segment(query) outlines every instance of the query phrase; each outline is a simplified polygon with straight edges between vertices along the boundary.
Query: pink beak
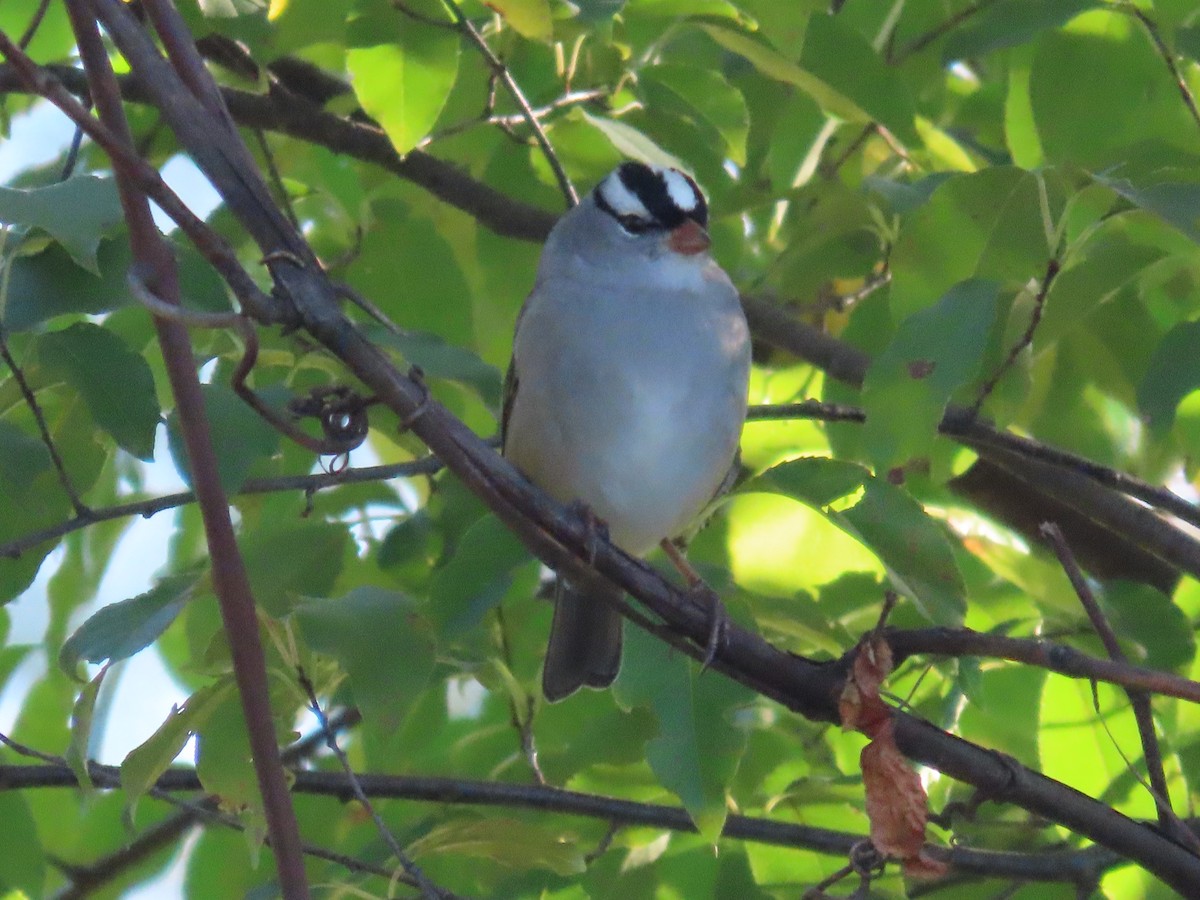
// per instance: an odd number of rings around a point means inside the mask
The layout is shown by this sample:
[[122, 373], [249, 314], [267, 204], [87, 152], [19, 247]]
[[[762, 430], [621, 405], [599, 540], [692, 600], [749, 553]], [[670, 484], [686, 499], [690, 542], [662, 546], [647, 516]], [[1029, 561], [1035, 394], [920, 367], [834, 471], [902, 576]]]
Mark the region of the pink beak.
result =
[[711, 244], [711, 240], [706, 230], [692, 219], [686, 219], [683, 223], [671, 231], [668, 241], [668, 245], [674, 252], [687, 256], [698, 254], [708, 250]]

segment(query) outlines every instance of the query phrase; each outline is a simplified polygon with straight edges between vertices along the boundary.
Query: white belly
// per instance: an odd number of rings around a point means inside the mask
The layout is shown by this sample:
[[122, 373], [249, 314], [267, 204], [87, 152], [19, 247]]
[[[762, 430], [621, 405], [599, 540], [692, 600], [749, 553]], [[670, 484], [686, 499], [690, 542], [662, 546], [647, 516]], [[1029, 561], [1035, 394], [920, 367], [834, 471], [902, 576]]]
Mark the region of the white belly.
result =
[[[557, 327], [557, 319], [531, 304], [522, 322], [517, 349], [519, 385], [508, 428], [506, 455], [537, 484], [561, 502], [582, 501], [607, 523], [612, 541], [633, 554], [645, 554], [663, 539], [680, 535], [713, 497], [733, 461], [745, 413], [748, 358], [740, 309], [698, 310], [694, 301], [650, 315], [642, 309], [638, 330], [629, 329], [624, 309], [592, 308], [569, 334]], [[588, 337], [596, 331], [619, 334], [620, 354]]]

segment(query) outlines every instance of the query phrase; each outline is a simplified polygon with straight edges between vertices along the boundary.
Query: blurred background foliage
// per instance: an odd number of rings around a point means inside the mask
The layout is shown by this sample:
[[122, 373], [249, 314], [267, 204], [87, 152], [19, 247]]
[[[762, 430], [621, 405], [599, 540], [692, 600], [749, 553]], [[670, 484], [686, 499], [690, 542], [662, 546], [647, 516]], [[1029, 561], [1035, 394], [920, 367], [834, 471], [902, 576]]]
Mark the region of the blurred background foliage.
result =
[[[758, 337], [751, 403], [786, 403], [811, 398], [863, 406], [868, 422], [751, 421], [743, 436], [747, 480], [694, 542], [691, 557], [737, 618], [798, 655], [836, 659], [876, 623], [885, 589], [902, 595], [892, 626], [954, 626], [1055, 639], [1104, 656], [1065, 576], [1010, 507], [1034, 506], [1023, 485], [980, 490], [975, 453], [936, 432], [948, 402], [970, 406], [999, 371], [981, 409], [996, 424], [1194, 498], [1200, 431], [1200, 117], [1188, 98], [1200, 90], [1200, 13], [1192, 0], [846, 0], [573, 0], [499, 0], [462, 6], [535, 109], [565, 173], [584, 191], [627, 156], [690, 170], [709, 193], [715, 254], [743, 292], [874, 356], [860, 389]], [[386, 822], [437, 882], [469, 896], [794, 897], [844, 866], [845, 857], [748, 841], [712, 843], [729, 811], [866, 835], [857, 735], [806, 721], [685, 660], [629, 626], [626, 665], [615, 688], [546, 706], [538, 682], [551, 606], [537, 595], [545, 573], [453, 478], [439, 475], [235, 495], [233, 503], [267, 641], [281, 742], [313, 727], [294, 673], [301, 664], [330, 708], [357, 705], [364, 720], [342, 739], [356, 770], [530, 783], [531, 741], [547, 783], [635, 800], [685, 805], [701, 834], [624, 827], [606, 840], [606, 822], [525, 810], [383, 801]], [[156, 652], [190, 699], [122, 762], [123, 792], [0, 791], [0, 891], [43, 897], [71, 884], [71, 872], [152, 828], [170, 809], [141, 793], [186, 745], [206, 789], [247, 824], [249, 838], [213, 826], [186, 843], [186, 896], [272, 896], [269, 860], [197, 509], [185, 504], [153, 520], [169, 532], [167, 559], [147, 561], [150, 590], [136, 597], [96, 596], [129, 519], [104, 520], [0, 559], [0, 601], [47, 609], [44, 636], [0, 648], [0, 689], [19, 714], [3, 727], [24, 744], [81, 760], [95, 731], [158, 712], [107, 705], [104, 663]], [[73, 177], [60, 183], [63, 159], [25, 168], [0, 190], [2, 333], [78, 498], [92, 510], [148, 499], [146, 461], [188, 479], [151, 319], [127, 294], [128, 245], [106, 157], [85, 141]], [[397, 337], [354, 313], [398, 363], [421, 365], [436, 396], [481, 435], [494, 435], [514, 319], [533, 280], [539, 244], [503, 236], [410, 178], [357, 158], [350, 147], [267, 131], [249, 141], [327, 268], [406, 331]], [[212, 67], [236, 91], [303, 90], [315, 66], [343, 83], [319, 98], [325, 111], [381, 127], [398, 155], [447, 161], [498, 192], [558, 214], [565, 206], [552, 167], [509, 94], [439, 0], [182, 0], [193, 33], [267, 68]], [[1124, 693], [997, 660], [913, 656], [887, 685], [916, 714], [1139, 817], [1154, 817], [1134, 721]], [[1102, 604], [1134, 661], [1194, 674], [1197, 572], [1123, 569], [1094, 569]], [[225, 485], [321, 471], [313, 454], [281, 438], [235, 398], [228, 381], [244, 347], [233, 331], [193, 331]], [[76, 516], [21, 385], [7, 365], [0, 370], [0, 545]], [[1004, 804], [985, 804], [973, 819], [930, 830], [933, 841], [1030, 852], [1084, 846], [1081, 838]], [[347, 377], [338, 363], [299, 335], [264, 331], [253, 385], [274, 403]], [[1180, 700], [1154, 701], [1176, 810], [1191, 810], [1200, 786], [1200, 712]], [[298, 796], [305, 839], [383, 865], [389, 853], [357, 806]], [[349, 465], [409, 462], [424, 453], [387, 412], [373, 413], [371, 436]], [[28, 49], [39, 62], [72, 64], [73, 40], [63, 7], [52, 2]], [[182, 239], [183, 295], [197, 309], [228, 308], [226, 290]], [[314, 859], [309, 874], [331, 896], [390, 896], [386, 881]], [[128, 106], [138, 145], [160, 167], [178, 150], [150, 107]], [[95, 891], [108, 898], [155, 877], [181, 852], [178, 841], [147, 855]], [[974, 880], [970, 897], [1075, 898], [1075, 885]], [[1170, 897], [1149, 875], [1127, 865], [1104, 874], [1098, 897]], [[19, 144], [30, 100], [5, 81], [8, 138]], [[20, 35], [38, 4], [0, 5], [0, 28]], [[256, 265], [255, 249], [220, 207], [208, 217]], [[935, 811], [967, 792], [936, 776], [927, 784]], [[904, 896], [905, 881], [894, 871], [872, 882], [871, 897]], [[1137, 537], [1094, 554], [1137, 557]], [[0, 639], [17, 622], [0, 607]]]

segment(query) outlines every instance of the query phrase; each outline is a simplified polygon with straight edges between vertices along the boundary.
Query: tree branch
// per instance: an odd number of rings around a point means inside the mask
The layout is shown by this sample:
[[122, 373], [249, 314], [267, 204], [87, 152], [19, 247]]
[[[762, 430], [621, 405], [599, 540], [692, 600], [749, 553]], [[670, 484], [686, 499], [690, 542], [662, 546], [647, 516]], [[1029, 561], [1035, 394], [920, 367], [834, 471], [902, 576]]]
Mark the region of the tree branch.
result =
[[[1126, 687], [1138, 729], [1149, 779], [1149, 789], [1159, 811], [1160, 827], [1196, 852], [1200, 852], [1200, 842], [1183, 824], [1173, 810], [1160, 747], [1155, 729], [1149, 693]], [[1048, 522], [1042, 525], [1041, 534], [1055, 554], [1068, 577], [1082, 606], [1110, 657], [1115, 662], [1123, 663], [1127, 660], [1118, 640], [1077, 563], [1063, 534], [1056, 524]]]
[[534, 135], [536, 141], [555, 176], [568, 208], [578, 203], [578, 195], [572, 183], [539, 121], [524, 94], [509, 70], [490, 48], [481, 35], [454, 0], [442, 0], [456, 21], [460, 30], [477, 48], [491, 71], [498, 77], [514, 100]]
[[[221, 484], [209, 426], [186, 327], [155, 316], [154, 323], [175, 400], [212, 563], [213, 582], [231, 652], [235, 677], [249, 736], [250, 746], [282, 890], [288, 900], [305, 900], [309, 895], [298, 828], [275, 740], [265, 660], [259, 636], [254, 600], [234, 532], [227, 502]], [[117, 183], [135, 261], [151, 290], [163, 300], [179, 305], [178, 274], [173, 253], [156, 228], [147, 198], [134, 178], [118, 168]], [[68, 11], [97, 111], [109, 130], [126, 146], [132, 145], [120, 94], [88, 0], [67, 0]]]
[[[363, 792], [375, 800], [400, 799], [432, 803], [523, 809], [584, 817], [614, 823], [621, 827], [648, 827], [693, 834], [697, 828], [684, 808], [632, 801], [552, 787], [422, 776], [359, 774], [355, 776]], [[1119, 855], [1098, 847], [1077, 850], [1028, 853], [931, 846], [926, 851], [962, 875], [1083, 884], [1125, 861]], [[722, 838], [802, 849], [833, 856], [847, 856], [864, 835], [731, 813], [726, 819]], [[71, 787], [78, 785], [74, 772], [64, 764], [0, 765], [0, 791]], [[330, 797], [346, 802], [354, 798], [354, 788], [344, 772], [297, 771], [293, 788], [298, 793]], [[162, 792], [198, 791], [203, 789], [193, 769], [171, 768], [154, 785]], [[119, 785], [119, 769], [89, 762], [89, 771], [98, 787]]]

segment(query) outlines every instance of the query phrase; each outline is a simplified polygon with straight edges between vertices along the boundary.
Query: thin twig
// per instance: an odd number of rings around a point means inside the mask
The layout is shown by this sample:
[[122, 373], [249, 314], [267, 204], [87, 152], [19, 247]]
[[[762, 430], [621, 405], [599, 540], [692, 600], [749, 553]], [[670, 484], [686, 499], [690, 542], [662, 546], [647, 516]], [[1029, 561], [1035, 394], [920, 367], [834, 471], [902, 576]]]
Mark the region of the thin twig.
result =
[[1016, 361], [1021, 352], [1031, 345], [1042, 318], [1047, 294], [1054, 279], [1060, 270], [1060, 261], [1053, 257], [1048, 263], [1033, 303], [1033, 308], [1025, 330], [1020, 338], [1010, 349], [1005, 359], [983, 385], [968, 412], [973, 417], [978, 415], [983, 404], [999, 382]]
[[[248, 479], [234, 495], [241, 496], [288, 491], [313, 492], [340, 485], [435, 474], [444, 466], [435, 456], [426, 456], [409, 462], [313, 474]], [[160, 512], [194, 503], [197, 497], [193, 491], [184, 491], [158, 497], [90, 510], [86, 517], [77, 517], [54, 526], [31, 533], [0, 545], [0, 557], [15, 558], [36, 545], [65, 535], [95, 523], [134, 516], [149, 518]]]
[[476, 45], [487, 64], [503, 83], [521, 111], [523, 117], [532, 130], [535, 138], [554, 174], [568, 207], [578, 204], [578, 195], [572, 183], [531, 106], [505, 64], [495, 55], [481, 35], [454, 0], [443, 0], [444, 5], [450, 10], [462, 32]]
[[[1153, 713], [1149, 695], [1142, 691], [1126, 687], [1126, 693], [1131, 703], [1138, 729], [1150, 782], [1150, 790], [1158, 809], [1160, 824], [1166, 831], [1185, 843], [1195, 851], [1200, 852], [1200, 840], [1184, 825], [1173, 811], [1160, 748], [1153, 720]], [[1061, 530], [1055, 523], [1045, 522], [1039, 532], [1057, 557], [1090, 621], [1111, 659], [1124, 663], [1127, 659], [1112, 628], [1100, 607]]]
[[427, 900], [441, 900], [447, 895], [442, 889], [433, 884], [399, 844], [389, 828], [368, 798], [341, 747], [316, 695], [315, 688], [303, 669], [297, 667], [298, 680], [309, 700], [309, 707], [316, 717], [328, 747], [335, 755], [348, 779], [355, 798], [370, 815], [380, 835], [393, 855]]
[[41, 25], [48, 9], [50, 0], [40, 0], [39, 4], [30, 20], [25, 30], [18, 41], [18, 45], [22, 50], [27, 49]]
[[[524, 113], [506, 114], [493, 114], [490, 103], [481, 116], [450, 125], [427, 136], [418, 143], [417, 147], [423, 149], [436, 141], [444, 139], [482, 125], [490, 125], [502, 128], [510, 129], [527, 121]], [[597, 89], [567, 93], [548, 105], [531, 110], [533, 116], [539, 121], [561, 110], [605, 99], [609, 96], [607, 91]]]
[[909, 57], [919, 52], [938, 39], [993, 4], [997, 0], [977, 0], [979, 1], [965, 8], [928, 31], [919, 36], [894, 54], [889, 53], [885, 61], [891, 65], [898, 65], [902, 63]]
[[302, 229], [277, 166], [273, 152], [262, 129], [254, 129], [253, 133], [268, 171], [269, 179], [275, 190], [276, 200], [293, 226], [298, 232]]
[[91, 515], [91, 510], [80, 498], [73, 484], [51, 435], [43, 412], [22, 370], [12, 355], [7, 342], [4, 328], [0, 325], [0, 357], [10, 370], [26, 405], [31, 411], [41, 439], [49, 454], [60, 484], [71, 504], [77, 519], [88, 520]]
[[[80, 900], [102, 888], [136, 865], [176, 842], [203, 818], [202, 810], [218, 810], [219, 800], [215, 795], [189, 803], [183, 803], [175, 813], [156, 823], [118, 849], [84, 864], [56, 862], [56, 866], [70, 876], [71, 884], [57, 894], [54, 900]], [[310, 733], [283, 750], [281, 756], [285, 764], [295, 764], [312, 755], [324, 742], [324, 734], [318, 731]], [[360, 718], [357, 709], [349, 708], [330, 719], [330, 728], [337, 731], [353, 726]], [[388, 870], [353, 861], [354, 866], [346, 866], [351, 871], [368, 871], [390, 879], [393, 873]], [[167, 802], [181, 804], [167, 792], [156, 790], [155, 796]], [[316, 855], [311, 844], [305, 844], [305, 854]], [[345, 865], [340, 858], [332, 861]]]
[[1159, 55], [1167, 67], [1174, 82], [1194, 122], [1200, 127], [1200, 109], [1187, 81], [1182, 75], [1176, 63], [1174, 55], [1163, 39], [1156, 23], [1142, 10], [1131, 3], [1119, 3], [1117, 8], [1136, 18], [1144, 28], [1151, 38]]

